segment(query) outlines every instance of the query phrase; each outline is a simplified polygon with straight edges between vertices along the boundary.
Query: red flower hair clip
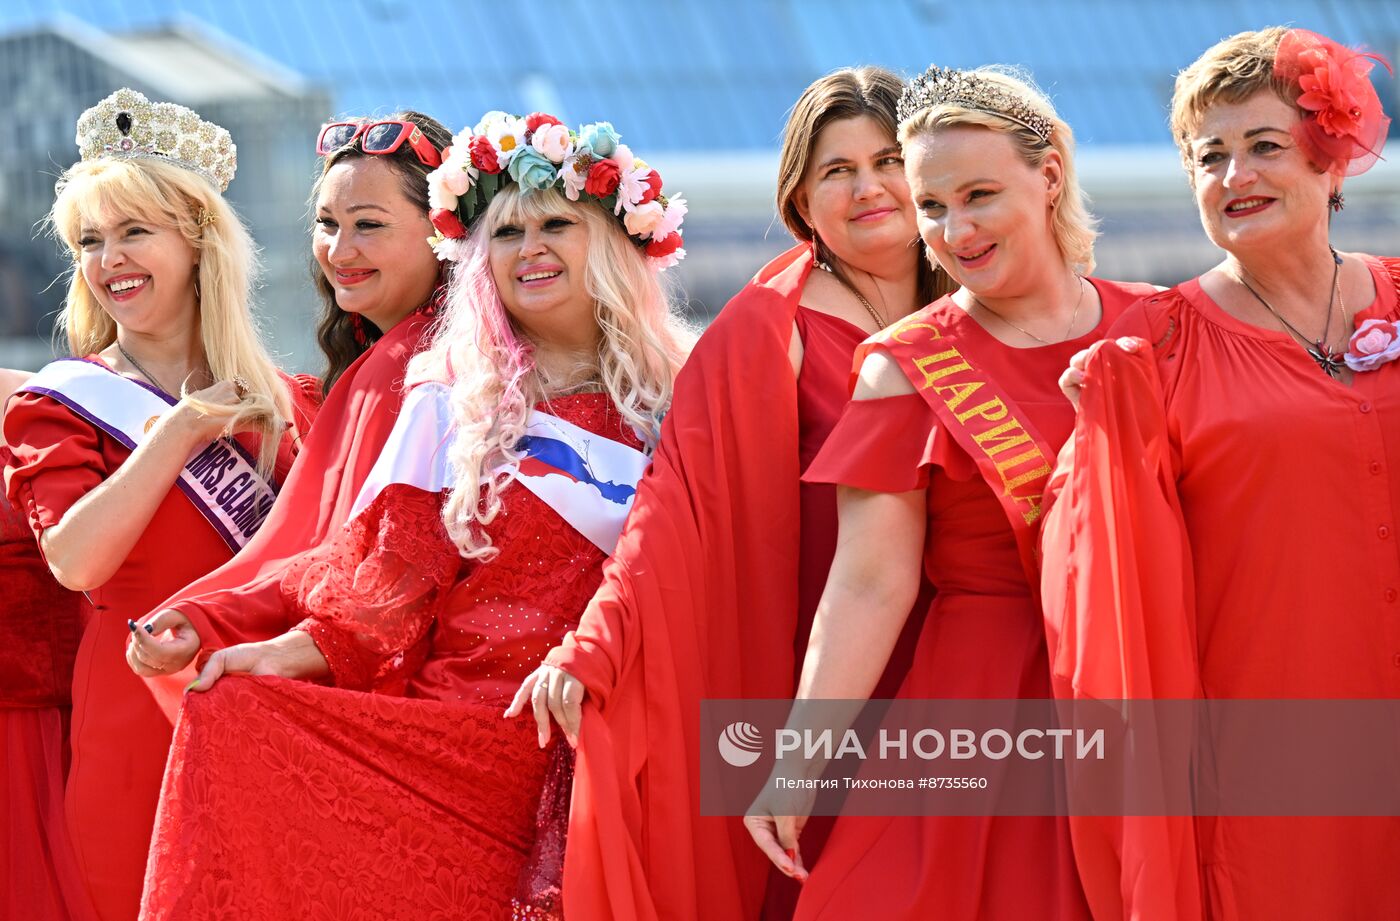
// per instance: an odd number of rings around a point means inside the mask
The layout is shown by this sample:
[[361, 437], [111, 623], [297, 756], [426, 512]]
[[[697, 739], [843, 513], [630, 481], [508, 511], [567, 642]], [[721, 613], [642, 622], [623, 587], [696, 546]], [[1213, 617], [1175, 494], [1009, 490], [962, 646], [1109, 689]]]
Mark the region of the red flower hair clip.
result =
[[1369, 169], [1380, 156], [1390, 121], [1368, 76], [1376, 62], [1391, 71], [1390, 63], [1377, 53], [1355, 51], [1317, 33], [1302, 29], [1293, 29], [1284, 34], [1277, 49], [1273, 75], [1300, 88], [1297, 104], [1306, 114], [1293, 132], [1296, 140], [1315, 165], [1338, 176], [1357, 175]]

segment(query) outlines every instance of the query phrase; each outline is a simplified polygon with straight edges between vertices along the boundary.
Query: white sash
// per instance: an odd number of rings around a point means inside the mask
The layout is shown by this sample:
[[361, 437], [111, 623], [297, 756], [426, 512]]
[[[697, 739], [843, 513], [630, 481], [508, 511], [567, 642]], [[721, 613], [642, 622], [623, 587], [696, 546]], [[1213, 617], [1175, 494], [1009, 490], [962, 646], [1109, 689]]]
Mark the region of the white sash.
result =
[[[525, 436], [517, 447], [527, 455], [519, 464], [509, 467], [510, 476], [547, 504], [572, 527], [610, 556], [613, 552], [635, 495], [636, 486], [650, 463], [650, 458], [639, 450], [534, 409], [528, 418]], [[416, 386], [406, 398], [393, 429], [352, 508], [351, 517], [359, 514], [390, 484], [411, 485], [429, 492], [440, 492], [453, 487], [453, 474], [447, 455], [454, 431], [449, 386], [436, 381]]]
[[[50, 363], [28, 380], [18, 392], [36, 393], [58, 401], [132, 451], [146, 439], [149, 426], [175, 403], [171, 398], [96, 363], [80, 359], [64, 359]], [[195, 451], [175, 482], [234, 553], [243, 547], [262, 524], [276, 499], [276, 490], [258, 474], [253, 458], [233, 439], [220, 438]]]

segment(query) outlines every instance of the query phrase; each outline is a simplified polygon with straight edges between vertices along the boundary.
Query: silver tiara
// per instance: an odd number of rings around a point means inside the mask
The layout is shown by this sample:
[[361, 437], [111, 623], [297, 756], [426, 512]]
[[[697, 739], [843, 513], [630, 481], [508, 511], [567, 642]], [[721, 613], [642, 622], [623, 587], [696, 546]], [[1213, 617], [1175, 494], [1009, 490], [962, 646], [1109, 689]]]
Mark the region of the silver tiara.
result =
[[976, 72], [931, 66], [926, 71], [905, 84], [898, 103], [897, 114], [901, 124], [925, 109], [939, 105], [949, 104], [997, 115], [1031, 130], [1046, 143], [1050, 143], [1053, 126], [1051, 120], [1040, 114], [1023, 98], [999, 83], [985, 79]]
[[129, 88], [122, 88], [81, 114], [76, 127], [76, 141], [83, 161], [104, 157], [152, 157], [165, 159], [205, 176], [222, 191], [226, 190], [236, 171], [236, 148], [227, 130], [203, 119], [186, 107], [170, 103], [153, 103], [142, 94]]

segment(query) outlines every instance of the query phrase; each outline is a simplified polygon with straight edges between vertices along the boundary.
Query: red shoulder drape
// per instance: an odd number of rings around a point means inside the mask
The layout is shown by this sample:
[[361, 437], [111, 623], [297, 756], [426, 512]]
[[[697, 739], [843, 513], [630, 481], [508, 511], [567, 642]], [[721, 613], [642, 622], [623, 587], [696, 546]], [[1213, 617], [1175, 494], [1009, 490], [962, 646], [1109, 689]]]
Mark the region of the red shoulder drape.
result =
[[578, 627], [548, 659], [581, 679], [589, 689], [579, 747], [563, 889], [567, 915], [576, 919], [729, 919], [757, 916], [769, 867], [737, 819], [698, 816], [699, 705], [702, 698], [790, 697], [797, 604], [800, 516], [797, 387], [787, 353], [801, 287], [812, 266], [811, 248], [799, 245], [773, 261], [728, 304], [702, 338], [679, 377], [662, 438], [603, 582]]

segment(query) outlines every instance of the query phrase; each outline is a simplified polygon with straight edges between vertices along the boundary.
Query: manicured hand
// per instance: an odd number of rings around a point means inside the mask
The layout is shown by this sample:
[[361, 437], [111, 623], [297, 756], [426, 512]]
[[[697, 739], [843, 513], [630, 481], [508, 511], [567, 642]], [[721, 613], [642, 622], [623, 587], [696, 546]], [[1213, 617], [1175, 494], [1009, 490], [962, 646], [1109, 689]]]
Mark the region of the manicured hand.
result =
[[132, 633], [126, 648], [126, 659], [133, 672], [142, 677], [152, 677], [179, 672], [193, 661], [201, 648], [201, 640], [197, 631], [184, 615], [174, 610], [162, 610], [138, 622], [127, 621]]

